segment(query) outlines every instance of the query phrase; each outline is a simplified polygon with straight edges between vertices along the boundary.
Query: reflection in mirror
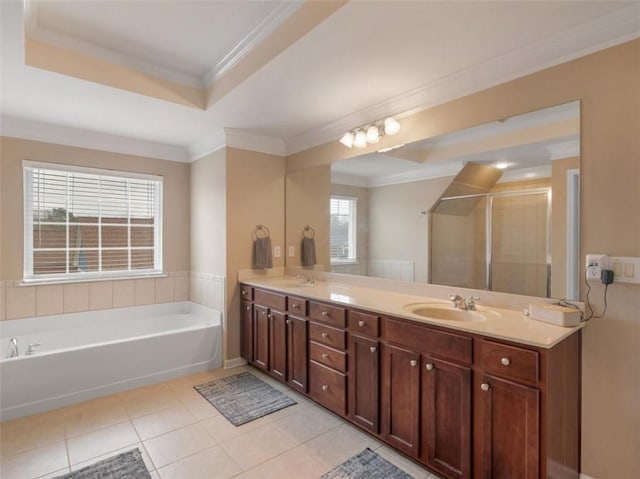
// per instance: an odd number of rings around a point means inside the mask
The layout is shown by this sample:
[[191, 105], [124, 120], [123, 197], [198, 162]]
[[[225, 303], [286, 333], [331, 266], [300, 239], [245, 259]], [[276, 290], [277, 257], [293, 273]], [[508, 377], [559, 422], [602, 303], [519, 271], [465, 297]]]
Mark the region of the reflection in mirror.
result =
[[[365, 275], [407, 281], [425, 282], [538, 296], [577, 299], [579, 267], [579, 180], [580, 102], [572, 102], [378, 152], [336, 162], [331, 165], [329, 252], [325, 269], [338, 273]], [[287, 211], [294, 199], [287, 192]]]

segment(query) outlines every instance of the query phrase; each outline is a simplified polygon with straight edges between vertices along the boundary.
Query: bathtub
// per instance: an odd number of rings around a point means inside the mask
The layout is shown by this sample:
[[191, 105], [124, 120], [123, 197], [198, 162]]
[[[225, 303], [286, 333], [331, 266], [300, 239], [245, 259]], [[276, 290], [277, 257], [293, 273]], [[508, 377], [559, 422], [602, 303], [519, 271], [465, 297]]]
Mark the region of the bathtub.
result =
[[[192, 373], [220, 367], [222, 362], [222, 349], [221, 312], [191, 302], [170, 303], [45, 316], [0, 322], [0, 420], [3, 421], [72, 404], [78, 402]], [[8, 358], [10, 338], [17, 338], [20, 356]], [[32, 355], [26, 355], [28, 344], [41, 343]]]

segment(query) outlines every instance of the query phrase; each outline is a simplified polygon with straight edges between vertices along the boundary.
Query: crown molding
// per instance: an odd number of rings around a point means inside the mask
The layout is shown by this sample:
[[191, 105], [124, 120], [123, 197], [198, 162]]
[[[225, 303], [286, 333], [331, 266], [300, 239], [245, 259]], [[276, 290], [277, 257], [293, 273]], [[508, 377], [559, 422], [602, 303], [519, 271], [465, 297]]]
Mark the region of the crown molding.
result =
[[512, 171], [506, 170], [496, 183], [504, 183], [518, 181], [524, 181], [542, 178], [550, 178], [552, 174], [552, 168], [551, 164], [534, 167], [515, 170]]
[[291, 15], [303, 5], [304, 1], [294, 1], [282, 0], [268, 15], [235, 45], [202, 79], [203, 86], [208, 87], [221, 77], [230, 71], [234, 66], [279, 26]]
[[195, 143], [189, 146], [188, 150], [189, 152], [189, 161], [192, 162], [198, 160], [207, 155], [226, 147], [226, 136], [223, 128], [220, 128], [209, 133]]
[[[640, 37], [640, 4], [635, 3], [579, 25], [571, 29], [559, 32], [540, 41], [512, 51], [479, 64], [435, 80], [413, 90], [360, 110], [327, 124], [288, 139], [286, 143], [286, 154], [291, 155], [328, 142], [336, 141], [347, 131], [360, 124], [390, 115], [397, 119], [405, 117], [422, 110], [513, 80]], [[582, 45], [590, 45], [578, 49]]]
[[282, 139], [260, 135], [243, 130], [231, 128], [224, 128], [224, 132], [226, 140], [226, 146], [269, 154], [279, 156], [285, 156], [285, 144]]
[[556, 144], [551, 145], [547, 148], [550, 152], [551, 160], [555, 160], [574, 157], [580, 156], [580, 138], [576, 136], [576, 137], [564, 142]]
[[126, 137], [53, 124], [3, 115], [0, 120], [0, 134], [3, 136], [89, 149], [98, 150], [179, 162], [189, 162], [189, 155], [186, 148]]

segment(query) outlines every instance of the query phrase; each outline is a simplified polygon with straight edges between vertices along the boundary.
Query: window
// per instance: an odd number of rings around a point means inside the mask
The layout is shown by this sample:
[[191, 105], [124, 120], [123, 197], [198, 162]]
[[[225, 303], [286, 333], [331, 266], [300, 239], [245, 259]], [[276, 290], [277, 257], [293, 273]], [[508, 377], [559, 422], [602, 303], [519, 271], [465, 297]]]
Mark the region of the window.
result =
[[157, 176], [24, 161], [23, 165], [24, 185], [24, 281], [95, 279], [162, 272], [162, 178]]
[[333, 196], [330, 201], [330, 258], [332, 263], [347, 262], [352, 262], [356, 261], [356, 212], [357, 198], [353, 197]]

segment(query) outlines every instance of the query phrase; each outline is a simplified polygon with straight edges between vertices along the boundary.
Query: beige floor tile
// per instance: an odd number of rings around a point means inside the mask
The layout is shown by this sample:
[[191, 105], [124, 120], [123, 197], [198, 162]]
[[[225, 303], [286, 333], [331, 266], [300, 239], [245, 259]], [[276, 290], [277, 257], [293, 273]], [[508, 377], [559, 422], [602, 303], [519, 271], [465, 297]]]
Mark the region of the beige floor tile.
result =
[[154, 479], [161, 479], [159, 474], [158, 472], [154, 470], [155, 471], [150, 472], [151, 478]]
[[75, 471], [92, 464], [94, 464], [105, 459], [112, 457], [131, 450], [137, 448], [140, 450], [142, 458], [148, 471], [153, 471], [155, 467], [146, 450], [142, 443], [139, 443], [130, 445], [90, 459], [73, 465], [71, 465], [71, 471]]
[[172, 431], [197, 422], [197, 420], [183, 405], [179, 405], [144, 416], [133, 419], [132, 421], [141, 439], [144, 440]]
[[181, 402], [184, 407], [194, 416], [200, 421], [220, 416], [219, 411], [203, 398], [201, 397], [188, 400], [182, 400]]
[[313, 454], [309, 450], [298, 448], [294, 448], [245, 472], [242, 477], [246, 479], [280, 479], [294, 477], [297, 479], [315, 479], [319, 477], [328, 470], [321, 462], [317, 461]]
[[100, 401], [90, 401], [68, 409], [65, 413], [65, 426], [66, 436], [70, 437], [81, 434], [129, 420], [129, 417], [125, 408], [121, 405], [119, 401], [112, 399]]
[[[386, 446], [383, 446], [376, 450], [376, 451], [380, 456], [401, 469], [416, 479], [429, 479], [430, 475], [429, 471]], [[440, 479], [436, 476], [433, 476], [433, 479]]]
[[4, 422], [0, 428], [0, 457], [3, 459], [16, 455], [29, 450], [64, 440], [64, 423], [62, 415], [57, 411], [52, 411]]
[[67, 467], [62, 469], [43, 476], [38, 477], [38, 479], [53, 479], [57, 478], [61, 475], [66, 474], [70, 472], [70, 469], [71, 468]]
[[200, 423], [218, 443], [222, 443], [238, 437], [263, 426], [265, 423], [259, 423], [258, 420], [250, 422], [240, 426], [235, 426], [222, 416], [220, 415], [201, 421]]
[[151, 393], [129, 398], [122, 399], [122, 403], [130, 417], [134, 418], [146, 415], [165, 409], [177, 406], [180, 404], [172, 392], [166, 388], [166, 389], [156, 394]]
[[273, 424], [276, 424], [280, 429], [294, 444], [299, 445], [341, 424], [341, 421], [336, 417], [316, 407], [310, 406], [306, 406], [291, 414], [276, 420]]
[[144, 444], [153, 462], [158, 469], [166, 465], [184, 458], [211, 447], [215, 445], [215, 441], [200, 424], [197, 423], [144, 441]]
[[82, 434], [69, 438], [67, 441], [71, 466], [79, 463], [140, 442], [140, 440], [133, 426], [130, 422], [124, 422], [118, 424], [99, 429], [88, 433]]
[[2, 461], [1, 479], [33, 479], [68, 467], [67, 451], [65, 443], [66, 442], [62, 441], [54, 444], [30, 450], [14, 456]]
[[225, 451], [221, 446], [215, 446], [159, 469], [159, 473], [162, 479], [227, 479], [235, 476], [241, 472], [241, 469]]
[[248, 470], [259, 464], [279, 455], [295, 446], [295, 444], [274, 424], [268, 424], [254, 430], [249, 434], [245, 434], [220, 444], [225, 450], [244, 471]]

